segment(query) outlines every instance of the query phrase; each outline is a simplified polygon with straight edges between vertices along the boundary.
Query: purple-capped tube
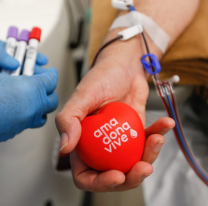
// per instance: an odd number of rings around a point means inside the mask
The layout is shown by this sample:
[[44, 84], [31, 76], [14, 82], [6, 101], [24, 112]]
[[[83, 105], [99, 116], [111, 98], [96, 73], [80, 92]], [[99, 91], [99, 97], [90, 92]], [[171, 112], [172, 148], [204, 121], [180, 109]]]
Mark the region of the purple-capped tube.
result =
[[15, 59], [19, 61], [20, 65], [17, 70], [16, 70], [12, 72], [11, 73], [12, 76], [16, 76], [20, 75], [22, 65], [26, 51], [26, 48], [28, 43], [30, 32], [27, 30], [22, 30], [19, 37], [18, 38], [17, 48], [15, 54]]
[[[15, 52], [16, 43], [18, 35], [18, 29], [19, 28], [13, 26], [9, 27], [9, 28], [7, 37], [5, 50], [10, 56], [14, 56]], [[2, 68], [2, 73], [5, 73], [10, 74], [10, 71], [3, 69]]]

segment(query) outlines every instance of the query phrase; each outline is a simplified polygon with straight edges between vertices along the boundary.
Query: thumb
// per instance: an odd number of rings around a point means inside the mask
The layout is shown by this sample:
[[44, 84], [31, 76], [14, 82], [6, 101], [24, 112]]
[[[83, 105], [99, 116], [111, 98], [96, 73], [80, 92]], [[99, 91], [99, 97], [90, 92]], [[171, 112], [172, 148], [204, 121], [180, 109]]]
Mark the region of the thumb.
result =
[[8, 54], [6, 52], [3, 47], [0, 47], [0, 68], [1, 68], [13, 71], [14, 70], [16, 70], [19, 66], [20, 65], [18, 61], [14, 58]]
[[79, 141], [81, 134], [81, 123], [84, 118], [89, 114], [96, 109], [97, 105], [95, 105], [95, 100], [94, 102], [92, 98], [89, 98], [89, 93], [82, 91], [82, 92], [77, 89], [60, 112], [57, 114], [56, 119], [56, 125], [58, 130], [61, 137], [61, 142], [60, 151], [63, 153], [70, 153], [76, 146]]
[[72, 151], [76, 146], [79, 141], [81, 134], [82, 129], [81, 127], [81, 123], [87, 115], [91, 114], [105, 105], [108, 101], [103, 88], [103, 84], [98, 81], [96, 70], [91, 70], [82, 80], [78, 85], [75, 91], [63, 108], [58, 114], [56, 118], [56, 125], [58, 130], [61, 137], [61, 152], [68, 153]]

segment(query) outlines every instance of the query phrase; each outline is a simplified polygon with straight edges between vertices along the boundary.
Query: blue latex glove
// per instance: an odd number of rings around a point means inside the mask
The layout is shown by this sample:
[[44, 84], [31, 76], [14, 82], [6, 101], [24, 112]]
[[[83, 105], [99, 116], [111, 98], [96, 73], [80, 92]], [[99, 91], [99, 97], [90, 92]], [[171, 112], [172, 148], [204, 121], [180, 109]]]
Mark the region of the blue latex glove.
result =
[[[47, 63], [47, 59], [44, 55], [38, 54], [35, 68], [35, 72], [34, 76], [12, 76], [4, 75], [0, 73], [0, 136], [0, 142], [5, 141], [12, 138], [17, 134], [28, 128], [37, 128], [43, 126], [46, 122], [46, 114], [50, 113], [56, 109], [58, 105], [58, 98], [55, 89], [57, 85], [58, 77], [58, 73], [55, 68], [45, 69], [40, 66]], [[6, 69], [10, 70], [14, 70], [18, 68], [19, 64], [14, 58], [7, 55], [4, 49], [5, 44], [0, 41], [0, 67]]]
[[16, 70], [19, 66], [19, 62], [15, 59], [9, 55], [5, 52], [5, 42], [0, 41], [0, 68], [3, 69], [9, 70], [11, 71]]
[[[0, 41], [0, 69], [5, 69], [11, 71], [12, 71], [16, 70], [19, 66], [19, 62], [14, 58], [9, 55], [5, 52], [5, 46], [6, 46], [5, 42]], [[46, 56], [42, 54], [38, 53], [36, 61], [36, 65], [42, 66], [47, 64], [48, 62], [48, 60]]]

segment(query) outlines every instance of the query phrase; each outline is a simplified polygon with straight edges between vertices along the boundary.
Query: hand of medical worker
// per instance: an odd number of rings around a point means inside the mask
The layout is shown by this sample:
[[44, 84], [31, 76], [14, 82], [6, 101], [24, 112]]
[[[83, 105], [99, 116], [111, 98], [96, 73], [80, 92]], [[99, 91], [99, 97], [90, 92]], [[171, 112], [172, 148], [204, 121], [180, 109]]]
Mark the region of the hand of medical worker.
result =
[[[16, 70], [19, 66], [19, 62], [13, 57], [6, 53], [5, 49], [6, 43], [2, 41], [0, 41], [0, 69], [3, 69], [7, 70], [12, 71]], [[48, 60], [46, 56], [42, 54], [38, 53], [36, 61], [36, 66], [43, 66], [47, 64], [48, 62]]]
[[[34, 76], [12, 76], [0, 74], [0, 88], [1, 86], [0, 97], [0, 142], [5, 141], [12, 138], [17, 134], [28, 128], [35, 128], [40, 127], [44, 125], [46, 121], [46, 115], [56, 109], [58, 105], [58, 99], [55, 90], [57, 84], [58, 78], [58, 73], [55, 68], [45, 69], [40, 66], [47, 64], [47, 59], [43, 54], [38, 54], [35, 68], [35, 72]], [[12, 70], [17, 68], [18, 66], [13, 58], [6, 55], [2, 51], [3, 56], [0, 56], [0, 64], [2, 68], [7, 68]]]
[[5, 42], [0, 41], [0, 69], [3, 69], [11, 71], [16, 70], [19, 66], [19, 62], [11, 56], [10, 55], [6, 53], [5, 48], [5, 44], [6, 46]]

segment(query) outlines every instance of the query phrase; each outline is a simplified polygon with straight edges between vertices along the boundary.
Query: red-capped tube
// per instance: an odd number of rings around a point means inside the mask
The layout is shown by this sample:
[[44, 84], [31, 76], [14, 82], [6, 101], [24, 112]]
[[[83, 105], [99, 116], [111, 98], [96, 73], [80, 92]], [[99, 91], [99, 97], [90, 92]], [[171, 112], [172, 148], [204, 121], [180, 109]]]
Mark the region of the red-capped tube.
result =
[[37, 39], [40, 43], [41, 33], [41, 29], [37, 27], [34, 27], [31, 32], [30, 35], [29, 40], [32, 39]]
[[28, 47], [26, 55], [25, 63], [23, 71], [23, 75], [30, 76], [32, 76], [34, 73], [34, 68], [36, 60], [38, 50], [38, 46], [41, 38], [41, 29], [37, 27], [34, 27], [31, 32], [30, 34]]

